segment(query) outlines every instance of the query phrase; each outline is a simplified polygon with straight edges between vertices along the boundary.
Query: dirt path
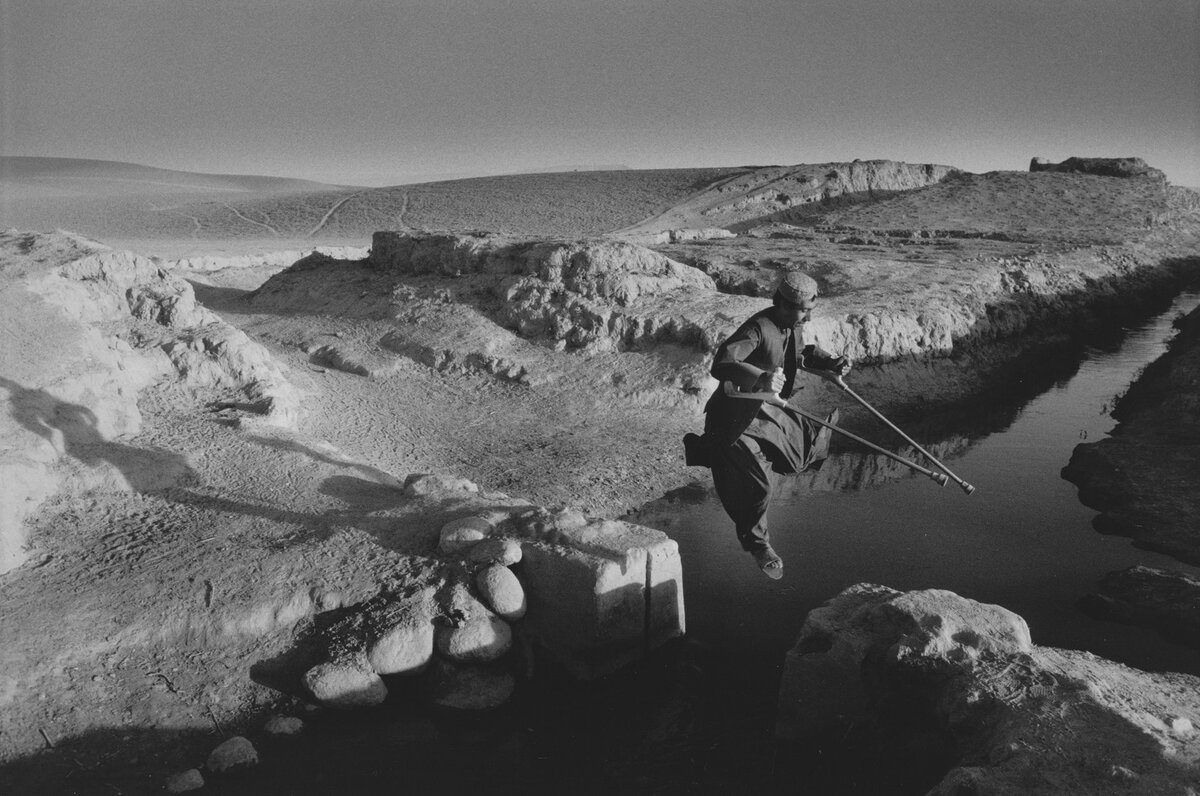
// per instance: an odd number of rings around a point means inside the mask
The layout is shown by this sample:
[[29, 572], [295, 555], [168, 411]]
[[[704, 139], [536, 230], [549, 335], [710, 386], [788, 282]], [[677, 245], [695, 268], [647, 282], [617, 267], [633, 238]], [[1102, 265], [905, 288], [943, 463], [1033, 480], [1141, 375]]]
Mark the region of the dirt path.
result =
[[333, 216], [342, 205], [361, 194], [359, 193], [353, 193], [341, 198], [330, 207], [315, 226], [307, 233], [307, 237], [313, 237], [320, 231]]

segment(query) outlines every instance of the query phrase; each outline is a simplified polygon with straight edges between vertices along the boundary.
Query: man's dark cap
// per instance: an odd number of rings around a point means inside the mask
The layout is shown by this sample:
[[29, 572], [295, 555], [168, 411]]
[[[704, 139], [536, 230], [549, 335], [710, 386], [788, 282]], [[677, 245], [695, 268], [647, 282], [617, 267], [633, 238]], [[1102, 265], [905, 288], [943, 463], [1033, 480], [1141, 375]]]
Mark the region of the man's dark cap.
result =
[[781, 274], [775, 295], [794, 305], [801, 305], [812, 301], [818, 296], [818, 286], [815, 280], [800, 271], [786, 271]]

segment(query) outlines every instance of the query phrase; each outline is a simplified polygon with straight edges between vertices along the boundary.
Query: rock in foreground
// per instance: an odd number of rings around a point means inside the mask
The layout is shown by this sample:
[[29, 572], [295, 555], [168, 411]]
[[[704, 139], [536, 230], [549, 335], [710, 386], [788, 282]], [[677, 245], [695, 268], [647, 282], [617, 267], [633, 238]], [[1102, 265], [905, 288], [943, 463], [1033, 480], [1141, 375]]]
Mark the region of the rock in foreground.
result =
[[1088, 595], [1079, 601], [1081, 609], [1096, 618], [1154, 628], [1172, 641], [1200, 649], [1200, 579], [1184, 573], [1137, 565], [1124, 570], [1110, 573], [1101, 580], [1099, 592]]
[[859, 584], [810, 614], [786, 662], [780, 693], [778, 736], [793, 742], [844, 736], [854, 728], [879, 727], [877, 743], [888, 752], [917, 748], [912, 739], [920, 735], [925, 753], [949, 769], [930, 792], [935, 794], [1186, 793], [1200, 780], [1200, 679], [1190, 675], [1144, 673], [1085, 653], [1034, 646], [1023, 619], [1000, 607], [977, 603], [946, 591], [899, 592], [880, 586]]

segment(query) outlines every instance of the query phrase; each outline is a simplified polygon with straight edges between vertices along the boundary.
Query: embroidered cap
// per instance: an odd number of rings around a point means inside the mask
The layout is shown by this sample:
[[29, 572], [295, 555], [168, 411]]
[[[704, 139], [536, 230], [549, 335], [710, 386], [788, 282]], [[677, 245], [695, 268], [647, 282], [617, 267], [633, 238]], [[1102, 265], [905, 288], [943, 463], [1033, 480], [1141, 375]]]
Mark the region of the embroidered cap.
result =
[[777, 296], [794, 305], [800, 305], [808, 303], [814, 300], [818, 294], [818, 287], [816, 281], [800, 271], [786, 271], [781, 274], [776, 292]]

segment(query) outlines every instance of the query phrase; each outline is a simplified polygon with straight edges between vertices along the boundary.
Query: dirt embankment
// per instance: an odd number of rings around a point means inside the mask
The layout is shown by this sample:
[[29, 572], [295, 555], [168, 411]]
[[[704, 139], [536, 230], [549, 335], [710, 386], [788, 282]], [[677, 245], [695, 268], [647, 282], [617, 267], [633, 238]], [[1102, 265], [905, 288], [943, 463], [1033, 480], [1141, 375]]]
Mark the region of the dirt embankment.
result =
[[1177, 321], [1178, 332], [1165, 355], [1149, 366], [1117, 403], [1113, 415], [1119, 422], [1108, 439], [1078, 446], [1062, 475], [1079, 486], [1081, 501], [1101, 512], [1094, 523], [1098, 531], [1131, 537], [1136, 545], [1165, 553], [1186, 562], [1200, 566], [1200, 528], [1195, 520], [1200, 514], [1200, 495], [1195, 487], [1200, 481], [1200, 310]]

